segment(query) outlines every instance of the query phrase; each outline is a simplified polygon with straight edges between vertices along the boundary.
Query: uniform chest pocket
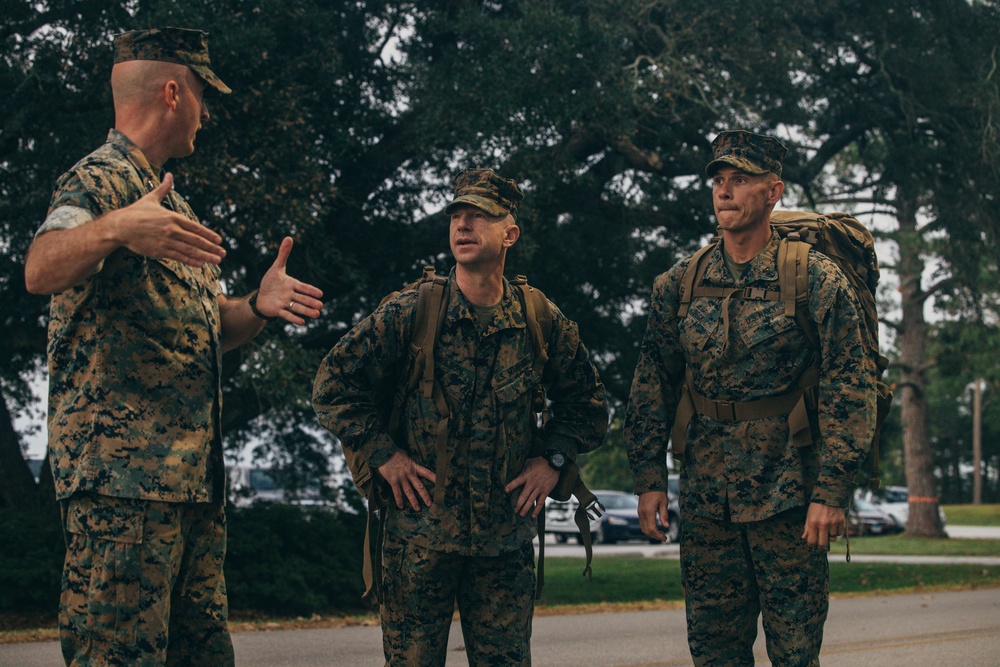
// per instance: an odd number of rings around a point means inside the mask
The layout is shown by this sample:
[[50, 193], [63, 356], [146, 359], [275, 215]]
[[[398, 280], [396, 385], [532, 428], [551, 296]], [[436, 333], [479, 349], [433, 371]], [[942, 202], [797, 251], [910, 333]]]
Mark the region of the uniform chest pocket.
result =
[[533, 369], [533, 357], [527, 356], [522, 357], [511, 366], [496, 374], [493, 378], [492, 382], [494, 393], [499, 404], [505, 406], [517, 402], [521, 397], [530, 398], [531, 391], [538, 382]]
[[721, 323], [719, 304], [713, 302], [718, 300], [706, 298], [700, 298], [692, 301], [687, 316], [681, 319], [678, 326], [680, 337], [685, 350], [703, 350], [708, 341], [716, 336]]
[[740, 337], [745, 345], [749, 348], [760, 346], [766, 343], [772, 347], [783, 347], [789, 338], [797, 336], [798, 326], [794, 318], [786, 316], [783, 305], [779, 302], [767, 302], [744, 300], [737, 317], [733, 320], [738, 324]]

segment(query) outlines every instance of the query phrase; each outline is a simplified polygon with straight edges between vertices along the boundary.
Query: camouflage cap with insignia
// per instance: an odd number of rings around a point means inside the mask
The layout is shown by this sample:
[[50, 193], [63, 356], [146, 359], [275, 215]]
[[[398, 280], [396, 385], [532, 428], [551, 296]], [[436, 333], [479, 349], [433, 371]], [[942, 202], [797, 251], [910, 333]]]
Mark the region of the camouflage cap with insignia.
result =
[[706, 173], [711, 177], [722, 165], [730, 165], [748, 173], [757, 175], [772, 172], [780, 176], [782, 172], [781, 161], [787, 152], [786, 148], [774, 137], [752, 133], [744, 130], [726, 131], [719, 134], [712, 143], [713, 159], [706, 167]]
[[525, 197], [515, 181], [503, 178], [491, 169], [466, 169], [453, 179], [455, 198], [445, 209], [445, 213], [449, 214], [460, 205], [465, 204], [474, 206], [496, 217], [511, 215], [516, 217], [518, 207]]
[[114, 63], [136, 60], [147, 60], [176, 63], [188, 66], [206, 82], [221, 93], [227, 94], [232, 91], [211, 71], [207, 42], [208, 34], [199, 30], [166, 27], [168, 28], [130, 31], [117, 36], [114, 41], [115, 55]]

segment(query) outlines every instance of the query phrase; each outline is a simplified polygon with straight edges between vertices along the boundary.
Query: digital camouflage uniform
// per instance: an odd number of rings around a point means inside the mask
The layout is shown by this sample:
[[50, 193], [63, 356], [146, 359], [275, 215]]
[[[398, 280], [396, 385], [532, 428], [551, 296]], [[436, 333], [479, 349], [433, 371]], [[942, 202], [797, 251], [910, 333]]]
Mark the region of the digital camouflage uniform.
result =
[[[381, 611], [386, 665], [443, 665], [453, 605], [458, 602], [470, 666], [529, 665], [534, 586], [533, 539], [536, 533], [535, 520], [515, 513], [518, 491], [508, 495], [503, 488], [522, 471], [531, 449], [532, 389], [541, 381], [547, 386], [553, 416], [545, 423], [546, 446], [564, 451], [571, 459], [600, 445], [608, 425], [604, 388], [573, 323], [554, 307], [548, 364], [541, 379], [533, 368], [534, 352], [517, 292], [504, 280], [504, 294], [490, 321], [480, 324], [472, 306], [457, 287], [453, 269], [446, 314], [434, 350], [435, 372], [450, 409], [447, 446], [449, 457], [443, 500], [417, 511], [389, 506], [383, 555], [383, 600]], [[418, 292], [410, 289], [384, 304], [340, 340], [321, 365], [314, 386], [313, 405], [321, 421], [350, 450], [364, 452], [375, 470], [402, 448], [419, 465], [439, 471], [435, 431], [442, 418], [433, 400], [416, 391], [409, 395], [402, 413], [406, 442], [395, 443], [380, 423], [374, 397], [408, 376], [407, 362]]]
[[[686, 367], [692, 370], [695, 390], [708, 398], [741, 402], [781, 395], [794, 390], [802, 372], [819, 359], [818, 442], [800, 449], [790, 444], [786, 416], [723, 423], [697, 412], [690, 422], [680, 477], [682, 575], [687, 607], [689, 646], [697, 665], [752, 665], [757, 618], [762, 610], [769, 654], [774, 665], [817, 665], [828, 601], [828, 565], [825, 550], [810, 547], [801, 536], [809, 502], [845, 508], [872, 438], [875, 412], [874, 365], [863, 347], [861, 309], [843, 273], [827, 258], [810, 250], [808, 261], [809, 315], [817, 324], [821, 350], [815, 350], [794, 318], [786, 316], [780, 301], [694, 297], [686, 318], [677, 317], [681, 279], [691, 258], [684, 259], [654, 281], [649, 318], [626, 413], [625, 440], [637, 494], [667, 490], [666, 452]], [[720, 245], [711, 250], [702, 285], [777, 288], [777, 234], [737, 279], [729, 274]], [[722, 313], [729, 307], [728, 327]]]
[[[122, 247], [105, 258], [96, 274], [51, 298], [49, 330], [49, 455], [62, 510], [68, 547], [59, 615], [63, 650], [67, 665], [228, 665], [234, 660], [227, 628], [227, 602], [222, 568], [226, 544], [223, 453], [219, 429], [221, 409], [220, 372], [221, 359], [218, 268], [210, 263], [199, 269], [172, 260], [143, 257]], [[160, 185], [160, 173], [125, 135], [112, 129], [106, 143], [59, 178], [46, 221], [37, 234], [75, 227], [133, 203]], [[121, 35], [118, 41], [146, 59], [157, 59], [148, 35], [159, 30]], [[196, 217], [184, 198], [171, 190], [162, 204], [196, 222]], [[168, 29], [166, 36], [203, 43], [203, 32]], [[115, 62], [131, 58], [120, 49]]]

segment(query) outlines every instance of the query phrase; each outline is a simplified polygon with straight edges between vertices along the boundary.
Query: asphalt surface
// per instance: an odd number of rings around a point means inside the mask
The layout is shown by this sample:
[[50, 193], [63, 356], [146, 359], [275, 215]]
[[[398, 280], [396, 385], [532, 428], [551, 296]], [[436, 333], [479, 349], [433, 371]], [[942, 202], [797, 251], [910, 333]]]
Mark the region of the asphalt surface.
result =
[[[821, 659], [823, 667], [866, 667], [887, 665], [913, 667], [955, 667], [1000, 665], [1000, 590], [975, 591], [837, 599], [832, 600]], [[540, 667], [661, 667], [692, 664], [686, 647], [684, 610], [671, 610], [536, 617], [533, 627], [533, 664]], [[383, 663], [379, 627], [357, 627], [334, 629], [237, 633], [233, 637], [239, 667], [381, 667]], [[57, 643], [0, 645], [0, 667], [48, 667], [61, 664]], [[463, 649], [460, 626], [452, 626], [447, 666], [464, 667], [469, 665]], [[754, 650], [758, 665], [769, 665], [761, 632]]]

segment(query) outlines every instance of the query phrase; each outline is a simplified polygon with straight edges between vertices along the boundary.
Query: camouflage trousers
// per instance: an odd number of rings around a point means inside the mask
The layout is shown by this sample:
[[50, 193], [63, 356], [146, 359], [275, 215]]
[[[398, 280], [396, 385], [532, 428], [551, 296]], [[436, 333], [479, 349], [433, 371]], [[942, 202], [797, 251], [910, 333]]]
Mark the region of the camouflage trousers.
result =
[[226, 546], [225, 509], [220, 505], [168, 503], [79, 494], [62, 503], [67, 548], [59, 616], [62, 650], [67, 666], [122, 666], [137, 667], [171, 665], [224, 667], [235, 663], [227, 622], [228, 610], [223, 568]]
[[760, 522], [734, 523], [683, 513], [682, 518], [681, 569], [685, 595], [689, 646], [695, 666], [730, 666], [755, 665], [753, 645], [756, 638], [758, 617], [762, 616], [768, 655], [774, 667], [818, 666], [824, 626], [828, 610], [829, 570], [826, 550], [809, 546], [802, 537], [807, 507], [785, 511]]
[[468, 557], [414, 546], [391, 534], [387, 534], [383, 547], [383, 580], [381, 614], [384, 653], [387, 667], [437, 667], [445, 665], [449, 632], [456, 603], [459, 611], [466, 653], [470, 667], [530, 667], [530, 639], [534, 606], [534, 551], [531, 543], [527, 543], [519, 550], [496, 557]]

